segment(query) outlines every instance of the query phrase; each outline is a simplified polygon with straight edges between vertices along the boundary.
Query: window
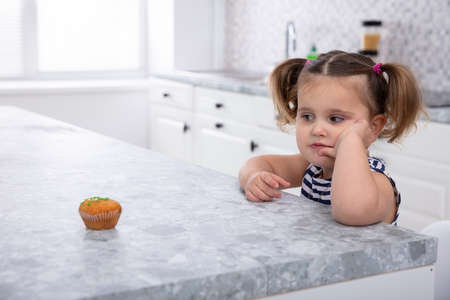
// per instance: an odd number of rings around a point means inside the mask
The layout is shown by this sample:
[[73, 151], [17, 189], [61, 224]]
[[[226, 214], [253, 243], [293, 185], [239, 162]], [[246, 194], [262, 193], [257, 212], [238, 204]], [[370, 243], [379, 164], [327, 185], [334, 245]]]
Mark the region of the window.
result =
[[146, 34], [146, 0], [0, 0], [0, 24], [1, 62], [6, 61], [7, 67], [4, 72], [0, 71], [0, 77], [21, 77], [31, 79], [54, 78], [84, 78], [88, 77], [101, 78], [145, 75], [147, 59]]
[[0, 77], [19, 77], [24, 75], [23, 57], [22, 11], [23, 11], [21, 2], [16, 0], [1, 0], [0, 5]]

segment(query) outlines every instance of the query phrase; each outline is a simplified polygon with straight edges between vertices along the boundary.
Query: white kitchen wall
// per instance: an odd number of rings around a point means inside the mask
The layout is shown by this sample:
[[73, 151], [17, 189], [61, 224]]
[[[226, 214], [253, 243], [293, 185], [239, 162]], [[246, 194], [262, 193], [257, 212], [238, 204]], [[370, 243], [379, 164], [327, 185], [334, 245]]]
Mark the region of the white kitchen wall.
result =
[[148, 0], [148, 21], [149, 25], [148, 34], [148, 47], [149, 55], [148, 53], [149, 71], [161, 71], [173, 69], [174, 65], [174, 0]]
[[149, 72], [163, 72], [175, 69], [188, 70], [209, 70], [223, 67], [224, 58], [224, 16], [225, 4], [224, 0], [148, 0], [149, 36]]

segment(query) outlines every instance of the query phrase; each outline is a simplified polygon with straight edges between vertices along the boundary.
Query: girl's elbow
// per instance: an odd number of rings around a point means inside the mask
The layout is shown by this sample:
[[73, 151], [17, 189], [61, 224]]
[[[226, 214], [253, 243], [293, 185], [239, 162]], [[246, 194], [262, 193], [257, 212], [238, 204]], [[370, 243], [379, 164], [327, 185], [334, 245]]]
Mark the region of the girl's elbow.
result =
[[354, 226], [365, 226], [377, 223], [381, 221], [378, 215], [378, 193], [374, 192], [366, 192], [363, 202], [360, 196], [356, 196], [353, 194], [343, 194], [334, 193], [331, 200], [332, 206], [332, 217], [338, 222], [345, 225]]
[[350, 226], [365, 226], [374, 224], [382, 221], [374, 215], [372, 210], [368, 208], [361, 208], [357, 209], [353, 208], [340, 208], [332, 207], [332, 217], [339, 223]]

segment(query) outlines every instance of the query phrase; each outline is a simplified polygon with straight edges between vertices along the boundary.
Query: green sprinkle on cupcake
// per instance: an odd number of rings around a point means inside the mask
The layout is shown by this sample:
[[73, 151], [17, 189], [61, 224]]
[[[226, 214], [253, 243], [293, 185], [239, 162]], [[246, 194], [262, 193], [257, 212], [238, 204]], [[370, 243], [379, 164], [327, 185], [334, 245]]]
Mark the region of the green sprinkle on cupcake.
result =
[[95, 201], [97, 202], [101, 200], [106, 201], [111, 199], [107, 197], [103, 197], [95, 196], [94, 197], [86, 198], [82, 203], [85, 201]]

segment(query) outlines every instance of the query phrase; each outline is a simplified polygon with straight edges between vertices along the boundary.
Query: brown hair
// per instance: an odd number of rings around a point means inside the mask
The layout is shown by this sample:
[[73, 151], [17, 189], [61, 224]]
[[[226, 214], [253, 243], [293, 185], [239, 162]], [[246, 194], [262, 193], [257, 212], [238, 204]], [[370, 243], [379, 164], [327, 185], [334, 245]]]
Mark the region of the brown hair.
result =
[[312, 61], [305, 66], [306, 60], [301, 58], [288, 59], [276, 67], [270, 75], [269, 84], [272, 94], [275, 107], [278, 114], [278, 124], [281, 129], [286, 125], [292, 125], [296, 123], [298, 90], [317, 75], [340, 77], [360, 75], [366, 75], [366, 85], [361, 89], [364, 93], [363, 97], [368, 99], [368, 107], [371, 115], [382, 114], [386, 115], [387, 123], [380, 136], [388, 139], [388, 143], [396, 141], [416, 125], [416, 121], [421, 112], [427, 116], [422, 103], [420, 91], [416, 80], [410, 69], [403, 65], [395, 63], [382, 64], [380, 68], [383, 74], [377, 74], [373, 69], [375, 62], [369, 57], [360, 54], [334, 50], [320, 55], [317, 60]]

